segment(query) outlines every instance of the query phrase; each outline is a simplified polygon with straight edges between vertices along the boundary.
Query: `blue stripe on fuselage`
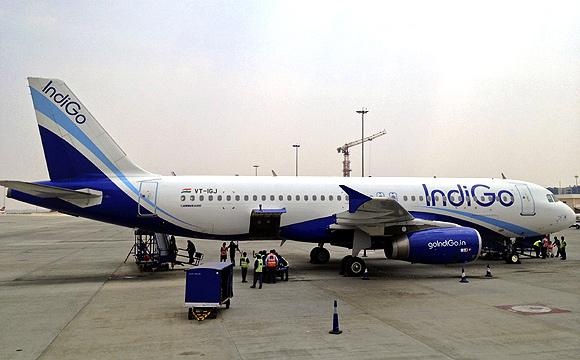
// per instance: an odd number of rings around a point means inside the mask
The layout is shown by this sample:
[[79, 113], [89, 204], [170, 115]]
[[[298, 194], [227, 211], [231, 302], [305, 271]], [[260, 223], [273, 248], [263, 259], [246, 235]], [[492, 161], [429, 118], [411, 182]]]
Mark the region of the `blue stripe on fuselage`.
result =
[[[481, 215], [471, 213], [462, 211], [437, 207], [423, 207], [426, 209], [433, 209], [459, 215], [495, 226], [496, 227], [505, 229], [513, 233], [520, 235], [524, 237], [537, 236], [541, 234], [515, 224]], [[422, 213], [433, 214], [428, 212], [427, 212]], [[420, 216], [417, 217], [421, 218]]]

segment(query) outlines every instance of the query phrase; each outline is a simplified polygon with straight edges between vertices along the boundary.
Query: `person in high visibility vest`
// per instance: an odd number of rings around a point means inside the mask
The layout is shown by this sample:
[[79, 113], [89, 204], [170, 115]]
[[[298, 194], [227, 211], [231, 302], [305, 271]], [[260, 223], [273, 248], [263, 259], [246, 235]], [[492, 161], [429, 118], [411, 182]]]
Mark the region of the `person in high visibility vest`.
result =
[[256, 284], [259, 280], [259, 289], [262, 289], [263, 281], [263, 265], [264, 267], [263, 261], [260, 255], [261, 254], [256, 254], [256, 257], [254, 263], [254, 271], [253, 284], [250, 288], [256, 288]]
[[220, 262], [226, 262], [227, 260], [228, 247], [227, 247], [225, 242], [223, 242], [221, 247], [220, 250]]
[[247, 283], [246, 278], [250, 262], [249, 258], [247, 256], [247, 252], [243, 252], [242, 256], [240, 260], [240, 265], [242, 276], [242, 283]]
[[533, 243], [533, 247], [535, 251], [536, 255], [536, 258], [538, 258], [540, 257], [540, 253], [542, 245], [542, 240], [538, 240]]
[[289, 267], [289, 263], [285, 258], [278, 254], [278, 270], [277, 268], [278, 273], [283, 281], [288, 281]]
[[561, 260], [566, 260], [567, 257], [566, 252], [566, 248], [567, 244], [565, 240], [564, 236], [561, 236], [560, 246], [560, 250]]
[[267, 283], [271, 282], [275, 284], [276, 282], [276, 272], [278, 264], [278, 259], [275, 250], [271, 250], [269, 254], [266, 257]]

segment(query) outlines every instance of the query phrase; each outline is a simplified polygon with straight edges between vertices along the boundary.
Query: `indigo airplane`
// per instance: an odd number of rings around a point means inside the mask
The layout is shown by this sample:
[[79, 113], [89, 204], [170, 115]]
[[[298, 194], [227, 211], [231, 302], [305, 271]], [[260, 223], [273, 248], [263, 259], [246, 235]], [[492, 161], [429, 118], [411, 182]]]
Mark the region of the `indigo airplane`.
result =
[[[394, 178], [286, 177], [162, 176], [147, 172], [132, 162], [63, 81], [55, 79], [28, 78], [50, 180], [38, 182], [1, 181], [11, 198], [64, 213], [128, 227], [181, 236], [208, 239], [239, 240], [279, 239], [315, 243], [310, 255], [313, 263], [327, 263], [331, 254], [323, 246], [327, 243], [353, 250], [341, 263], [344, 271], [351, 275], [361, 275], [367, 265], [358, 255], [362, 249], [383, 249], [387, 258], [427, 264], [460, 263], [476, 260], [482, 250], [482, 239], [509, 240], [531, 240], [569, 227], [575, 220], [574, 212], [543, 187], [527, 182], [513, 180], [472, 178]], [[512, 261], [519, 260], [514, 252]]]

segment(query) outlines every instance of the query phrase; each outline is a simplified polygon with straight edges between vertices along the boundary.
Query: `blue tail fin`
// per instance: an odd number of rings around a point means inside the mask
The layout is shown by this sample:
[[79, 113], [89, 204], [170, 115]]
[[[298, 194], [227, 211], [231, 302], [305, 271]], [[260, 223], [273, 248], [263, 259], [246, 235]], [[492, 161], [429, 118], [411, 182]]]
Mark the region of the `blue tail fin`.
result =
[[72, 92], [63, 81], [55, 79], [29, 78], [29, 84], [38, 123], [48, 169], [51, 181], [66, 180], [100, 176], [115, 177], [142, 176], [150, 174], [133, 163]]

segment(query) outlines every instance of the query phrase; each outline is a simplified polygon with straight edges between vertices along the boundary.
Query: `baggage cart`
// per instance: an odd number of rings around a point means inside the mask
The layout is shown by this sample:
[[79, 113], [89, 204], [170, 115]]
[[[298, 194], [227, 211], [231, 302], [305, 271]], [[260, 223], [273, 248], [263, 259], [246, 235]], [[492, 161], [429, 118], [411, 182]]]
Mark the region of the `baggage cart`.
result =
[[212, 263], [208, 263], [186, 270], [185, 299], [185, 307], [188, 308], [188, 319], [202, 321], [209, 317], [214, 319], [217, 315], [217, 311], [222, 307], [229, 308], [231, 299], [233, 296], [233, 264], [228, 262]]

